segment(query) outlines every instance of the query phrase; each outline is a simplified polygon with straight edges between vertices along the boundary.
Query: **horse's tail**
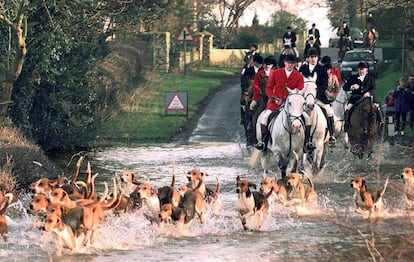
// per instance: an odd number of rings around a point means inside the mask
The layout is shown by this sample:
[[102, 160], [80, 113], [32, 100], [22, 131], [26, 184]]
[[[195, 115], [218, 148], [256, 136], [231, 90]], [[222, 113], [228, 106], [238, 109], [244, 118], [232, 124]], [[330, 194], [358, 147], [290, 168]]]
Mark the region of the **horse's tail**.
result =
[[313, 192], [314, 190], [314, 184], [312, 180], [308, 174], [303, 170], [302, 171], [302, 172], [307, 179], [309, 183], [312, 190]]
[[291, 152], [293, 153], [295, 158], [295, 162], [292, 168], [292, 172], [293, 172], [297, 173], [298, 163], [299, 159], [298, 161], [298, 156], [296, 152], [295, 151]]

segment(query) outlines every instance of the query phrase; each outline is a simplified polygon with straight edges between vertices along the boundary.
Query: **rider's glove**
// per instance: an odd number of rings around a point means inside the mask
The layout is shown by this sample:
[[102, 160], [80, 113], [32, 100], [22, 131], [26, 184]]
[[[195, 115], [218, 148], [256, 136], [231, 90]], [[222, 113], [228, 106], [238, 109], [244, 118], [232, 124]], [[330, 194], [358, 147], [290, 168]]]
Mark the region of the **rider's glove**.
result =
[[257, 103], [254, 99], [250, 104], [250, 108], [249, 106], [250, 110], [252, 110], [252, 112], [255, 108], [257, 104]]

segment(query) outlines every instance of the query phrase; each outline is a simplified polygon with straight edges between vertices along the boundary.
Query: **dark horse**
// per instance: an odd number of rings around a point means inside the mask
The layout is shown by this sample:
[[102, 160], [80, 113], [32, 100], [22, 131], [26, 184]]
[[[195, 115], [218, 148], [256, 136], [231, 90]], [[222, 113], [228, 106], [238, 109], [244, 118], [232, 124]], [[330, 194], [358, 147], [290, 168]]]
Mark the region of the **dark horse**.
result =
[[363, 158], [365, 153], [370, 158], [372, 151], [377, 133], [377, 116], [378, 110], [377, 106], [373, 101], [372, 97], [367, 97], [362, 99], [362, 101], [358, 102], [354, 107], [350, 120], [349, 135], [349, 141], [351, 145], [351, 152], [357, 155], [359, 159]]
[[352, 46], [352, 41], [346, 36], [341, 36], [338, 42], [339, 51], [338, 52], [338, 60], [341, 61], [342, 61], [344, 56], [346, 52], [354, 48]]

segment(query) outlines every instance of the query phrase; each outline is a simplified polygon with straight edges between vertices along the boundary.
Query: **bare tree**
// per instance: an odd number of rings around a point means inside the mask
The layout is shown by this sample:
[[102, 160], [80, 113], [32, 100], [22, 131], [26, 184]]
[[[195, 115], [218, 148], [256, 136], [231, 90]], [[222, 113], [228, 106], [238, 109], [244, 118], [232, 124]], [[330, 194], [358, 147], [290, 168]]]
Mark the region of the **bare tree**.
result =
[[6, 54], [2, 57], [2, 61], [0, 65], [0, 122], [3, 121], [12, 102], [11, 99], [13, 83], [20, 76], [27, 51], [26, 43], [28, 7], [31, 1], [27, 0], [8, 0], [0, 2], [0, 22], [5, 26], [7, 46]]

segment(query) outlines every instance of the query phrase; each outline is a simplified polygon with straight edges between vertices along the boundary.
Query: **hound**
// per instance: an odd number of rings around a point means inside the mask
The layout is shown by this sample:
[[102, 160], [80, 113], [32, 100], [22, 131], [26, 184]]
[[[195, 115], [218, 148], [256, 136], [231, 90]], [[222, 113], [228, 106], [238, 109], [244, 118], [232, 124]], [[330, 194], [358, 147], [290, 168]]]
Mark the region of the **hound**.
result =
[[264, 216], [267, 212], [269, 208], [268, 198], [272, 193], [272, 189], [266, 196], [261, 193], [257, 191], [250, 191], [250, 187], [256, 189], [256, 185], [247, 181], [248, 180], [243, 180], [237, 175], [236, 182], [237, 187], [236, 191], [238, 194], [237, 208], [239, 213], [241, 217], [241, 221], [244, 229], [245, 230], [249, 229], [246, 225], [247, 219], [253, 216], [257, 216], [256, 226], [256, 230], [260, 229], [264, 220]]
[[144, 182], [139, 185], [139, 189], [138, 191], [143, 202], [143, 213], [146, 218], [152, 223], [156, 222], [157, 224], [159, 219], [160, 207], [161, 207], [160, 202], [157, 191], [149, 182]]
[[291, 187], [293, 189], [292, 190], [289, 197], [290, 198], [289, 203], [310, 206], [317, 201], [317, 195], [314, 189], [314, 185], [312, 179], [303, 171], [302, 170], [303, 173], [306, 177], [310, 185], [302, 183], [302, 179], [300, 174], [295, 172], [289, 174], [288, 176], [287, 185]]
[[74, 233], [71, 227], [62, 221], [62, 219], [57, 214], [53, 213], [48, 215], [45, 222], [45, 232], [51, 232], [55, 233], [56, 242], [56, 252], [57, 256], [62, 256], [62, 251], [65, 247], [73, 252], [76, 248], [76, 238]]
[[286, 206], [288, 199], [288, 195], [291, 191], [291, 187], [288, 187], [286, 183], [287, 182], [286, 178], [275, 181], [275, 179], [269, 177], [265, 177], [261, 182], [261, 190], [265, 195], [269, 193], [272, 189], [274, 191], [273, 192], [276, 196], [277, 200], [284, 206]]
[[404, 181], [404, 198], [405, 204], [407, 208], [411, 208], [414, 207], [414, 177], [413, 168], [407, 167], [406, 167], [402, 170], [401, 175], [401, 177]]
[[194, 189], [197, 187], [198, 187], [200, 192], [203, 196], [203, 198], [205, 198], [207, 193], [208, 188], [207, 190], [205, 183], [204, 182], [204, 178], [209, 175], [208, 174], [204, 172], [201, 172], [199, 169], [195, 168], [187, 172], [187, 177], [189, 181], [189, 184], [190, 188]]
[[212, 215], [216, 215], [219, 214], [220, 211], [222, 206], [222, 202], [220, 194], [221, 189], [219, 180], [217, 176], [215, 176], [216, 182], [216, 190], [214, 191], [209, 192], [208, 196], [207, 197], [207, 202], [210, 208], [211, 212]]
[[187, 190], [184, 194], [180, 203], [178, 207], [175, 207], [172, 203], [168, 203], [161, 206], [160, 215], [161, 221], [168, 223], [173, 222], [177, 222], [178, 229], [180, 232], [184, 225], [190, 225], [194, 218], [196, 213], [200, 219], [200, 223], [204, 223], [203, 210], [204, 212], [204, 200], [201, 193], [197, 190]]
[[5, 242], [7, 242], [8, 228], [7, 220], [6, 219], [4, 215], [8, 207], [12, 201], [13, 199], [13, 195], [12, 193], [8, 193], [4, 194], [1, 190], [0, 192], [0, 199], [2, 199], [1, 203], [0, 204], [0, 234]]
[[387, 187], [389, 179], [387, 178], [384, 185], [382, 189], [378, 190], [371, 190], [367, 189], [365, 180], [358, 176], [351, 180], [351, 187], [354, 188], [354, 196], [353, 198], [355, 202], [356, 209], [355, 211], [360, 214], [369, 211], [369, 216], [371, 216], [375, 213], [377, 213], [385, 209], [385, 206], [383, 202], [383, 196]]

